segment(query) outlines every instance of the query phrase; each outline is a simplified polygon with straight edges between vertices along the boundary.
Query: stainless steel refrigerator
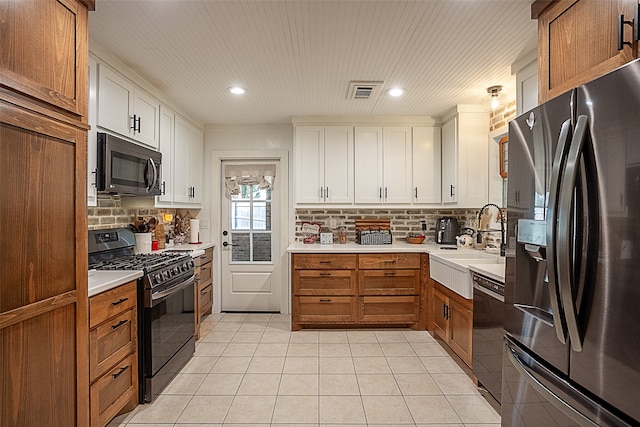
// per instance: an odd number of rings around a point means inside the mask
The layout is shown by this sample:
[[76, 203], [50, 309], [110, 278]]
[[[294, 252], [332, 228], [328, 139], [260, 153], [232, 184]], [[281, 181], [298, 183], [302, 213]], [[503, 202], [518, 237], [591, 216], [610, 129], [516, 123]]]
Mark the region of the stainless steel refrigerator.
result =
[[609, 426], [640, 425], [640, 62], [634, 61], [606, 75], [556, 98], [518, 117], [510, 123], [508, 150], [508, 249], [506, 263], [505, 315], [505, 348], [503, 361], [502, 426], [575, 426], [592, 425]]

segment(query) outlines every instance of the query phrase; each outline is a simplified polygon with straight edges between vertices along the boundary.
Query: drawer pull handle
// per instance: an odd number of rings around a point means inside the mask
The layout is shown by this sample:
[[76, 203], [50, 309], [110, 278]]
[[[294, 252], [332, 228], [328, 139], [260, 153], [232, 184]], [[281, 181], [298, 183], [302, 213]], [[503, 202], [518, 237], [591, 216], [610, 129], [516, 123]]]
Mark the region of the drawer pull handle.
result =
[[319, 261], [320, 264], [330, 264], [333, 262], [329, 260], [322, 260], [324, 261]]
[[116, 324], [111, 326], [114, 330], [118, 328], [128, 322], [128, 320], [122, 320]]
[[208, 269], [208, 267], [201, 267], [199, 268], [203, 271]]
[[117, 301], [111, 302], [112, 306], [116, 306], [128, 300], [128, 298], [122, 298]]
[[200, 292], [200, 295], [203, 296], [207, 294], [208, 292], [204, 290]]
[[322, 303], [331, 302], [331, 299], [320, 299], [319, 301]]
[[326, 272], [322, 272], [321, 271], [320, 276], [331, 276], [332, 274], [333, 273]]
[[396, 272], [385, 272], [384, 275], [387, 276], [395, 276], [396, 274]]
[[112, 377], [115, 379], [117, 378], [129, 368], [129, 365], [128, 365], [124, 367], [121, 367], [119, 371], [117, 373], [113, 374], [112, 373]]

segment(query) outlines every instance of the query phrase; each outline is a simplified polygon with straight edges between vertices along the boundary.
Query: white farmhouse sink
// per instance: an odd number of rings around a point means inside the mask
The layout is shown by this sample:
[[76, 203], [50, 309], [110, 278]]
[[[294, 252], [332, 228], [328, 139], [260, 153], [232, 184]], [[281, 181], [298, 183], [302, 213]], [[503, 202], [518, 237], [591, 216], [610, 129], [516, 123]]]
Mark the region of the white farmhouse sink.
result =
[[471, 278], [471, 274], [468, 268], [468, 264], [499, 264], [504, 263], [504, 258], [501, 259], [499, 256], [478, 251], [465, 250], [464, 252], [448, 253], [441, 253], [439, 252], [430, 254], [430, 277], [468, 300], [473, 298], [473, 284]]

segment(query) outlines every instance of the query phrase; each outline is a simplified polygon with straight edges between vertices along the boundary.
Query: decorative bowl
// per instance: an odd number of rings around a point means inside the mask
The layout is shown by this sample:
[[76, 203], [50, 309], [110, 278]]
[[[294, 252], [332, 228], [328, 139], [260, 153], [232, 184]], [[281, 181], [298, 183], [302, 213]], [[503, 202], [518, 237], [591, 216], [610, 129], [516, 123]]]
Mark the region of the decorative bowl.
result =
[[416, 244], [420, 244], [424, 242], [425, 236], [407, 236], [406, 239], [407, 243]]

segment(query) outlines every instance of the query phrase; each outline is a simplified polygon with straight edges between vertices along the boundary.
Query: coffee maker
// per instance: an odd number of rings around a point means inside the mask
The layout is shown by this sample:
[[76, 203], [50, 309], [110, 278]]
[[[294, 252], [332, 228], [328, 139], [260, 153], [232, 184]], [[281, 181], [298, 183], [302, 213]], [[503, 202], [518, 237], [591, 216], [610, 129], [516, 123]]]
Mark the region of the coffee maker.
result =
[[458, 223], [456, 218], [450, 217], [442, 217], [437, 219], [436, 223], [435, 236], [435, 244], [456, 244], [456, 237], [458, 234]]

